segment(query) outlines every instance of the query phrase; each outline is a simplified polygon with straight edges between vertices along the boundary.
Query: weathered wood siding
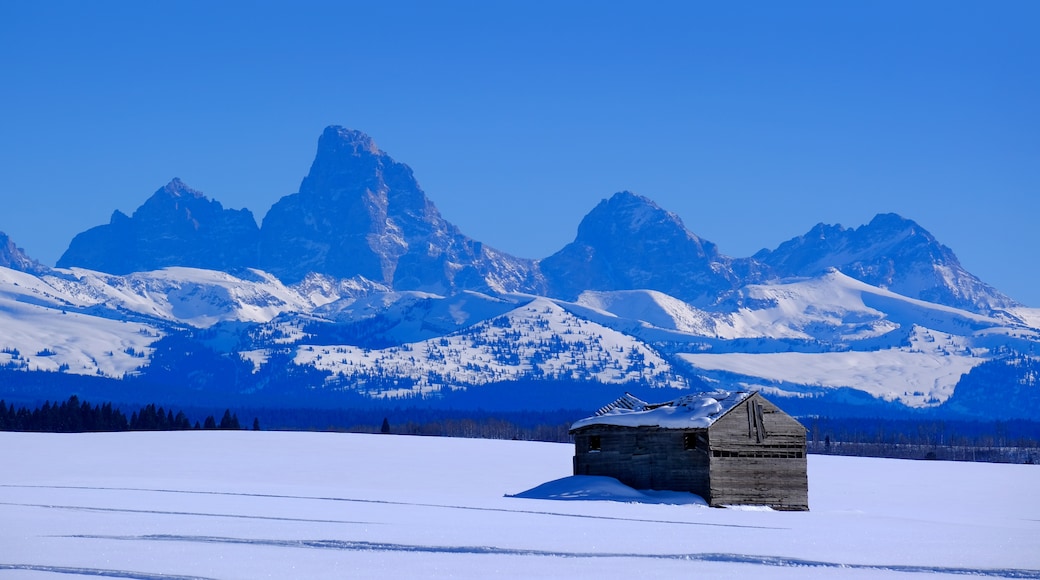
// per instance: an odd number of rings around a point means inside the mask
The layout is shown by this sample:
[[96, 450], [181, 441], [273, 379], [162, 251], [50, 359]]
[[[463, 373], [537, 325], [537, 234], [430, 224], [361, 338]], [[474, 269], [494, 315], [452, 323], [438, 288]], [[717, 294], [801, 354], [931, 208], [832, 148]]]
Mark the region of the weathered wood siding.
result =
[[771, 506], [778, 509], [808, 510], [808, 491], [805, 428], [793, 418], [756, 393], [717, 420], [708, 430], [710, 453], [710, 491], [706, 498], [711, 506], [743, 504]]
[[[636, 489], [688, 491], [707, 498], [709, 490], [709, 454], [705, 430], [689, 431], [643, 427], [589, 426], [575, 432], [574, 474], [611, 476]], [[599, 450], [589, 444], [597, 437]]]

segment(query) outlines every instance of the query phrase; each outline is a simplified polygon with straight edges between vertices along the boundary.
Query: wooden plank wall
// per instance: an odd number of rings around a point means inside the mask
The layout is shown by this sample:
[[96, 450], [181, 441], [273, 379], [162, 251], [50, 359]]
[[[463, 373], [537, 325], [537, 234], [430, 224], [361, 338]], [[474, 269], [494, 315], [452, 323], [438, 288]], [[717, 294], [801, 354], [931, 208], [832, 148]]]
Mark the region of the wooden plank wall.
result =
[[[786, 510], [808, 510], [808, 493], [805, 427], [759, 395], [755, 394], [723, 416], [708, 429], [685, 430], [644, 427], [639, 428], [597, 425], [586, 427], [575, 432], [574, 474], [611, 476], [636, 489], [688, 491], [704, 497], [712, 506], [733, 505], [763, 505]], [[599, 449], [589, 448], [593, 438], [598, 438]], [[694, 444], [689, 446], [684, 439], [688, 434]]]
[[[598, 475], [614, 477], [633, 488], [663, 490], [688, 491], [707, 498], [709, 490], [709, 456], [706, 437], [702, 438], [705, 443], [692, 449], [684, 449], [684, 431], [671, 429], [617, 427], [609, 426], [589, 426], [575, 433], [576, 454], [574, 460], [574, 475]], [[600, 449], [596, 451], [588, 449], [591, 437], [599, 437]]]
[[802, 425], [768, 401], [756, 394], [736, 407], [713, 424], [709, 429], [710, 463], [710, 490], [708, 500], [712, 506], [746, 504], [771, 506], [778, 509], [808, 510], [808, 498], [807, 463], [805, 449], [805, 430]]

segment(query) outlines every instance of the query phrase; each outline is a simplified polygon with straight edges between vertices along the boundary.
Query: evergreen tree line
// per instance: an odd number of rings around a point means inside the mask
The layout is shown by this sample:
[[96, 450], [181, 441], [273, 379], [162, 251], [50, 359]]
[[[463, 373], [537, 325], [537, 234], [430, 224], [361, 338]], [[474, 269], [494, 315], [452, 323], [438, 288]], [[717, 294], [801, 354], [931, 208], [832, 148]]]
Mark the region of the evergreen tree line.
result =
[[839, 442], [859, 444], [902, 445], [948, 447], [1003, 447], [1040, 448], [1040, 422], [1028, 420], [1014, 419], [1002, 421], [947, 420], [922, 418], [907, 419], [814, 416], [797, 418], [807, 429], [807, 439], [814, 443]]
[[823, 441], [808, 441], [807, 451], [814, 454], [893, 458], [1001, 463], [1034, 464], [1040, 463], [1040, 447], [931, 444], [832, 441], [826, 437]]
[[[492, 416], [487, 417], [454, 419], [450, 418], [433, 420], [423, 422], [409, 421], [399, 425], [392, 425], [385, 417], [379, 427], [378, 432], [386, 434], [396, 434], [452, 437], [557, 442], [569, 442], [574, 441], [568, 432], [571, 423], [557, 424], [520, 424]], [[374, 433], [376, 430], [374, 425], [356, 425], [347, 429], [348, 432]]]
[[[75, 433], [80, 432], [162, 431], [201, 429], [241, 429], [237, 415], [226, 409], [219, 422], [211, 415], [207, 416], [201, 424], [196, 420], [193, 424], [183, 411], [175, 412], [151, 403], [131, 413], [130, 417], [110, 403], [92, 405], [86, 401], [82, 402], [74, 395], [62, 403], [47, 401], [41, 406], [31, 410], [25, 407], [8, 406], [4, 400], [0, 400], [0, 431]], [[259, 431], [259, 422], [254, 420], [253, 429]]]
[[1002, 421], [985, 421], [906, 419], [809, 417], [799, 419], [807, 429], [807, 452], [818, 454], [907, 459], [928, 459], [1007, 463], [1040, 463], [1040, 422], [1017, 419]]
[[370, 402], [368, 406], [331, 409], [297, 408], [246, 408], [250, 415], [257, 416], [267, 429], [281, 430], [345, 432], [507, 439], [558, 442], [572, 442], [568, 429], [573, 422], [593, 413], [587, 410], [517, 411], [495, 411], [409, 407], [373, 406]]

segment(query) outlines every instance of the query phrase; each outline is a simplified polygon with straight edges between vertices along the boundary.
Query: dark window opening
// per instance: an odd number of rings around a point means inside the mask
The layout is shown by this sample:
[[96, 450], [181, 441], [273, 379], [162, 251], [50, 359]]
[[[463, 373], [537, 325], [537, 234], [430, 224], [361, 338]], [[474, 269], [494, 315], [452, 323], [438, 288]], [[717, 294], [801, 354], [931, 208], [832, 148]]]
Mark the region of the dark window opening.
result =
[[683, 433], [683, 446], [684, 450], [699, 450], [707, 453], [709, 450], [709, 444], [706, 435], [702, 432]]
[[601, 439], [599, 435], [591, 435], [588, 440], [589, 451], [601, 451]]
[[692, 433], [683, 433], [683, 446], [684, 450], [692, 450], [696, 448], [696, 436]]

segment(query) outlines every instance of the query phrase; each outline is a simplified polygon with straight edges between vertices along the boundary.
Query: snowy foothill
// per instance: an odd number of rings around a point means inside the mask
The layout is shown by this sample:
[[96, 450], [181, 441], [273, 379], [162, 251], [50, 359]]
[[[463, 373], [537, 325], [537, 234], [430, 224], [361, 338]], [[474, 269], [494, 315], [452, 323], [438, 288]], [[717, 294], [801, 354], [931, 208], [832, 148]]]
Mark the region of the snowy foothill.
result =
[[535, 298], [498, 317], [482, 321], [464, 330], [418, 342], [381, 349], [371, 349], [348, 345], [320, 345], [300, 344], [293, 362], [331, 372], [329, 383], [359, 382], [356, 378], [385, 373], [414, 380], [414, 385], [369, 394], [391, 397], [433, 392], [458, 384], [479, 385], [493, 382], [515, 380], [534, 374], [542, 379], [592, 379], [603, 383], [622, 384], [639, 380], [653, 380], [679, 388], [687, 387], [687, 380], [675, 372], [670, 364], [649, 346], [633, 337], [576, 316], [549, 299]]
[[573, 445], [532, 442], [327, 433], [225, 431], [94, 434], [0, 434], [0, 578], [66, 578], [73, 577], [254, 579], [259, 578], [668, 578], [959, 578], [969, 576], [1040, 579], [1040, 470], [1037, 466], [809, 456], [810, 512], [707, 508], [693, 495], [632, 490], [608, 478], [570, 477]]
[[786, 381], [791, 383], [833, 388], [853, 386], [874, 396], [889, 401], [898, 400], [911, 407], [921, 407], [941, 403], [950, 397], [961, 377], [986, 359], [954, 354], [945, 354], [937, 349], [931, 352], [914, 351], [908, 347], [869, 352], [852, 351], [819, 353], [758, 353], [680, 354], [681, 358], [699, 369], [724, 371], [771, 381]]
[[[359, 277], [342, 280], [314, 274], [289, 287], [263, 271], [220, 272], [179, 266], [119, 276], [78, 268], [48, 270], [39, 276], [0, 266], [0, 366], [24, 371], [46, 371], [117, 378], [149, 373], [152, 356], [165, 336], [171, 344], [180, 339], [248, 362], [258, 378], [272, 375], [287, 361], [326, 373], [328, 389], [351, 389], [375, 398], [425, 395], [519, 381], [581, 381], [620, 385], [635, 383], [682, 389], [703, 380], [769, 389], [782, 394], [818, 394], [829, 388], [849, 388], [911, 407], [935, 407], [949, 399], [963, 376], [979, 365], [1010, 352], [1033, 352], [1040, 337], [1040, 310], [1017, 307], [984, 315], [902, 296], [832, 270], [821, 275], [749, 285], [705, 310], [654, 290], [585, 291], [573, 302], [526, 294], [397, 292]], [[242, 391], [254, 392], [264, 387], [244, 374]]]
[[[60, 371], [72, 374], [120, 377], [147, 364], [152, 344], [165, 333], [159, 328], [139, 322], [101, 318], [61, 308], [64, 303], [51, 304], [52, 298], [32, 285], [11, 286], [23, 290], [24, 295], [0, 291], [0, 366], [35, 371]], [[0, 268], [0, 274], [11, 273]]]

